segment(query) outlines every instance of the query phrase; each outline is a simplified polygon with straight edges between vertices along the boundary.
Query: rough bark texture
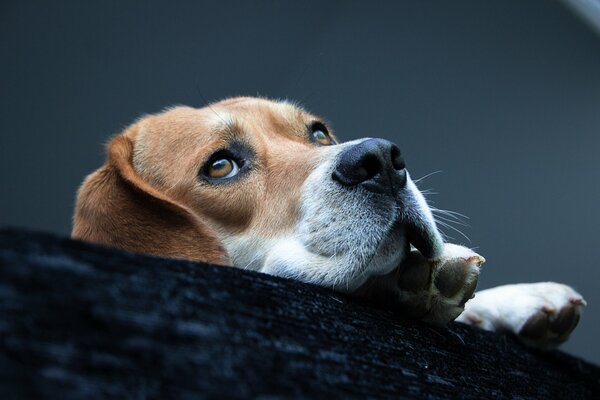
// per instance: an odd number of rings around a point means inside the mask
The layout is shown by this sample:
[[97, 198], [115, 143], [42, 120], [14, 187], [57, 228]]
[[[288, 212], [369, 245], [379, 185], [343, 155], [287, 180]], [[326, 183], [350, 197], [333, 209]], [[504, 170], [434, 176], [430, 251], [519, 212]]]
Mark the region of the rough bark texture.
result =
[[106, 398], [293, 397], [370, 398], [385, 397], [444, 398], [600, 398], [600, 368], [559, 352], [542, 353], [526, 349], [510, 337], [492, 334], [456, 323], [447, 328], [434, 328], [403, 319], [392, 311], [378, 309], [325, 289], [251, 272], [139, 255], [47, 235], [14, 230], [0, 230], [0, 398]]

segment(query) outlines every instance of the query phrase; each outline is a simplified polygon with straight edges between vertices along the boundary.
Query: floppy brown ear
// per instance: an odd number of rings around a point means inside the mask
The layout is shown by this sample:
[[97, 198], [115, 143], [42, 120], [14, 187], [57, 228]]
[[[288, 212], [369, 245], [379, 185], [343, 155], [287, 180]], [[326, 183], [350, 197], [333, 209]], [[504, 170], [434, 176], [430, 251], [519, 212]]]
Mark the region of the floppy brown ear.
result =
[[138, 176], [133, 167], [133, 136], [126, 132], [114, 138], [108, 146], [108, 160], [103, 166], [86, 178], [78, 193], [73, 223], [72, 238], [118, 247], [137, 252], [226, 265], [230, 264], [227, 254], [216, 235], [188, 209], [155, 189]]

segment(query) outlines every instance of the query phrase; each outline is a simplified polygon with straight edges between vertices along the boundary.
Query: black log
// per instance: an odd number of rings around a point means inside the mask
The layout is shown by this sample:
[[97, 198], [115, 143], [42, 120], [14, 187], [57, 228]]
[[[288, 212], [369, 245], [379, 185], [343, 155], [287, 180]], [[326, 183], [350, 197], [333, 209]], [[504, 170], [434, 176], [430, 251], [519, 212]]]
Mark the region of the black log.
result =
[[111, 398], [288, 397], [363, 398], [367, 397], [466, 398], [600, 398], [600, 368], [557, 351], [545, 353], [527, 349], [508, 336], [492, 334], [460, 324], [439, 329], [403, 319], [392, 311], [375, 308], [359, 301], [322, 288], [242, 270], [139, 255], [47, 235], [15, 230], [4, 230], [0, 232], [0, 398]]

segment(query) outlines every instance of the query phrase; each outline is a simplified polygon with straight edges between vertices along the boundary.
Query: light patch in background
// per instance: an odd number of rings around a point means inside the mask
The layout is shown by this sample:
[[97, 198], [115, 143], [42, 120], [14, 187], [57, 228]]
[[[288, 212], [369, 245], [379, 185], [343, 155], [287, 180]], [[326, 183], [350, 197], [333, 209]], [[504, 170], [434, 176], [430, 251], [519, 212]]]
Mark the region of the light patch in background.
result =
[[596, 0], [563, 0], [563, 2], [569, 6], [578, 14], [594, 29], [600, 34], [600, 1]]

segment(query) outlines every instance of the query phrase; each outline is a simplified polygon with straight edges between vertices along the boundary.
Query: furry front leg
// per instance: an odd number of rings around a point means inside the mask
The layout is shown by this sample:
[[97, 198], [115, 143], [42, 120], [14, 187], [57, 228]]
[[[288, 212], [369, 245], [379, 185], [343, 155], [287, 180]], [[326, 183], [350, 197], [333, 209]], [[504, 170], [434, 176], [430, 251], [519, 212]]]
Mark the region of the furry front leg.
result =
[[567, 340], [570, 334], [576, 326], [586, 303], [582, 296], [569, 286], [552, 282], [542, 282], [538, 283], [505, 285], [478, 292], [473, 300], [467, 303], [465, 310], [459, 317], [457, 321], [477, 326], [485, 330], [514, 333], [524, 344], [540, 348], [552, 348]]

